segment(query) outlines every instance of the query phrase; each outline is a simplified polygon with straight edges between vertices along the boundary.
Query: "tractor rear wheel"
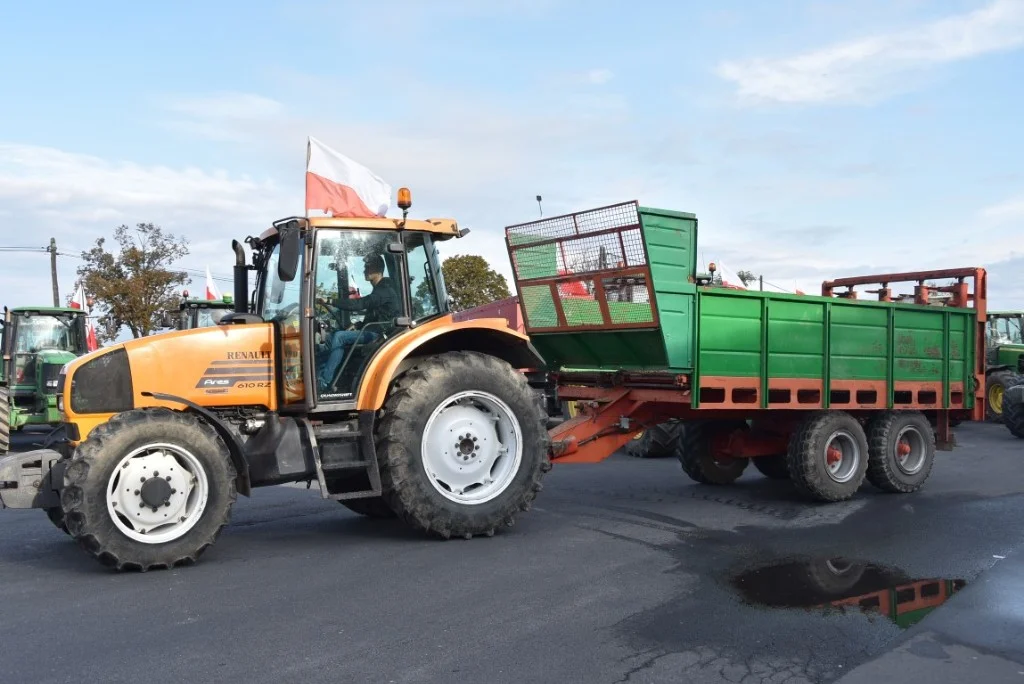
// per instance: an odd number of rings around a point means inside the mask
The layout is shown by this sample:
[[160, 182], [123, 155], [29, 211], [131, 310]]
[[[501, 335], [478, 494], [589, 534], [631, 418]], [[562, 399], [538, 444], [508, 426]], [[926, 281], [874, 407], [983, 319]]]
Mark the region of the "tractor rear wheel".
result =
[[933, 466], [935, 455], [935, 433], [929, 420], [921, 413], [914, 411], [896, 411], [884, 413], [872, 419], [868, 426], [869, 450], [869, 465], [865, 476], [871, 484], [884, 491], [895, 493], [910, 493], [920, 488], [928, 477]]
[[1004, 394], [1004, 422], [1011, 434], [1018, 438], [1024, 439], [1024, 387], [1012, 388]]
[[105, 565], [121, 570], [147, 570], [193, 564], [213, 544], [230, 517], [230, 510], [236, 498], [235, 471], [224, 442], [210, 426], [192, 414], [163, 408], [122, 412], [94, 430], [77, 449], [65, 472], [61, 501], [69, 533], [88, 552]]
[[865, 433], [859, 422], [852, 415], [839, 411], [827, 411], [813, 414], [792, 434], [787, 458], [790, 477], [800, 492], [811, 499], [827, 502], [843, 501], [852, 497], [863, 483], [868, 464], [868, 445]]
[[424, 357], [393, 382], [381, 413], [376, 432], [384, 499], [398, 516], [413, 527], [441, 538], [493, 535], [500, 526], [511, 526], [518, 512], [528, 510], [541, 487], [542, 476], [551, 469], [546, 421], [523, 374], [495, 356], [474, 352], [460, 351]]
[[715, 436], [724, 433], [728, 434], [738, 429], [746, 429], [749, 425], [744, 421], [722, 420], [688, 424], [681, 440], [677, 454], [684, 471], [694, 481], [704, 484], [721, 485], [730, 484], [741, 476], [749, 464], [749, 458], [733, 458], [714, 454], [713, 441]]
[[630, 456], [638, 458], [660, 458], [673, 455], [679, 447], [679, 443], [682, 438], [684, 429], [684, 423], [680, 421], [670, 421], [665, 423], [658, 424], [644, 430], [640, 437], [629, 442], [626, 446], [626, 453]]
[[353, 512], [371, 518], [381, 519], [394, 518], [396, 514], [382, 497], [368, 497], [343, 500], [339, 500], [339, 503]]
[[989, 422], [1003, 422], [1003, 400], [1006, 390], [1024, 381], [1024, 377], [1008, 369], [991, 372], [986, 378], [986, 417]]
[[0, 455], [6, 454], [10, 448], [10, 425], [11, 417], [9, 387], [0, 386]]

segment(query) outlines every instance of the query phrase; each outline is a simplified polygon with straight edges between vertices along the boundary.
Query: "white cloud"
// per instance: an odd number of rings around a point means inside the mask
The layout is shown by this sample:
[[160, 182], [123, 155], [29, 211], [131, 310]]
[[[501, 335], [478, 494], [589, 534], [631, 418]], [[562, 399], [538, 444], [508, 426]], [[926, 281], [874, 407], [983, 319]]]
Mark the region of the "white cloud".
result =
[[999, 222], [1024, 221], [1024, 196], [1019, 196], [990, 206], [983, 209], [980, 213], [983, 218]]
[[[0, 201], [5, 207], [4, 232], [6, 244], [43, 246], [54, 236], [60, 251], [74, 255], [87, 248], [99, 237], [110, 237], [116, 225], [152, 222], [190, 241], [191, 253], [180, 266], [202, 270], [208, 264], [215, 273], [230, 274], [228, 263], [231, 239], [259, 232], [275, 218], [301, 209], [301, 197], [296, 202], [277, 182], [197, 168], [173, 168], [157, 165], [147, 166], [128, 161], [108, 160], [47, 147], [0, 142]], [[48, 262], [44, 257], [13, 253], [0, 253], [0, 281], [7, 305], [34, 304], [49, 300], [50, 284]], [[68, 294], [75, 277], [76, 260], [71, 256], [58, 258], [61, 295]]]
[[610, 81], [614, 75], [610, 69], [596, 68], [587, 72], [586, 77], [587, 82], [594, 85], [602, 85]]
[[738, 97], [746, 101], [771, 101], [787, 103], [870, 102], [895, 89], [905, 87], [908, 72], [991, 53], [1019, 48], [1024, 44], [1024, 0], [995, 0], [981, 9], [896, 32], [865, 37], [785, 58], [757, 58], [722, 62], [715, 70], [719, 76], [736, 84]]

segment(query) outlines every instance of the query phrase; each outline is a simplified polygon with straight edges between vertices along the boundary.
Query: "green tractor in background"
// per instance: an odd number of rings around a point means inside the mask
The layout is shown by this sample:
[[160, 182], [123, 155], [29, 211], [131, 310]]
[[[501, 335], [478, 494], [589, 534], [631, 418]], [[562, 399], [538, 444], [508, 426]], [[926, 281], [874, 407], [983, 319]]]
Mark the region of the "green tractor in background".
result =
[[191, 299], [186, 296], [181, 301], [177, 318], [168, 312], [164, 314], [163, 327], [185, 330], [216, 325], [220, 318], [226, 314], [234, 311], [233, 298], [226, 295], [217, 300], [197, 299]]
[[22, 307], [8, 310], [5, 306], [0, 331], [0, 348], [3, 352], [0, 367], [0, 456], [10, 449], [10, 434], [28, 425], [60, 427], [61, 417], [57, 405], [57, 387], [60, 370], [67, 363], [88, 351], [88, 345], [85, 313], [81, 309], [48, 307]]
[[986, 348], [986, 406], [987, 418], [994, 422], [1002, 422], [1004, 415], [1004, 398], [1007, 389], [1024, 382], [1024, 311], [996, 311], [987, 313]]

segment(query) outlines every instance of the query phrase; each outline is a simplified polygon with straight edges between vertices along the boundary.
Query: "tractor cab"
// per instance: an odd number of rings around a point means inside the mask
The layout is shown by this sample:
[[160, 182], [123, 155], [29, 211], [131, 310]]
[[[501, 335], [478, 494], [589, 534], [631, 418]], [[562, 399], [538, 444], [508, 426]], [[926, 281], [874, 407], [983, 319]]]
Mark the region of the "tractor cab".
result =
[[176, 325], [166, 326], [185, 330], [217, 325], [223, 316], [234, 311], [233, 297], [225, 295], [222, 299], [215, 300], [195, 299], [188, 298], [186, 293], [179, 306], [179, 318]]
[[4, 309], [0, 342], [2, 346], [3, 360], [0, 370], [0, 385], [6, 386], [11, 408], [10, 426], [13, 431], [32, 424], [57, 426], [60, 422], [60, 414], [57, 409], [56, 398], [59, 372], [65, 364], [87, 352], [86, 315], [81, 309], [40, 307], [32, 308]]
[[[285, 362], [284, 383], [293, 388], [293, 399], [313, 406], [342, 408], [345, 403], [353, 402], [370, 359], [393, 337], [450, 312], [436, 244], [464, 233], [453, 220], [419, 221], [401, 219], [295, 218], [280, 221], [252, 243], [257, 281], [253, 294], [254, 314], [264, 320], [282, 323], [284, 355], [293, 361]], [[303, 378], [311, 379], [307, 390]]]
[[986, 340], [986, 410], [989, 419], [1000, 423], [1003, 418], [1003, 398], [1005, 390], [1024, 381], [1024, 331], [1024, 311], [996, 311], [987, 313]]

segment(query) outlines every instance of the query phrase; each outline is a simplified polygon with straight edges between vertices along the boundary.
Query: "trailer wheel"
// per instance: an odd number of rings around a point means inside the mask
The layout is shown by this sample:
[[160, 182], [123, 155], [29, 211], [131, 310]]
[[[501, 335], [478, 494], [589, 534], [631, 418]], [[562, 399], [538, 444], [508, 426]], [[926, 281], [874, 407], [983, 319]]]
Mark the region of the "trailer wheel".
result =
[[859, 422], [849, 414], [839, 411], [830, 411], [815, 414], [808, 418], [791, 437], [787, 458], [791, 479], [801, 493], [815, 500], [830, 502], [846, 500], [854, 495], [863, 482], [868, 464], [868, 445], [865, 433]]
[[669, 421], [645, 429], [641, 435], [627, 444], [626, 451], [629, 456], [640, 458], [660, 458], [670, 456], [676, 452], [683, 437], [685, 423], [681, 421]]
[[784, 480], [790, 479], [786, 454], [779, 454], [768, 456], [759, 456], [751, 459], [755, 467], [758, 471], [769, 479]]
[[885, 412], [874, 418], [868, 425], [869, 445], [869, 464], [866, 476], [869, 482], [881, 490], [896, 493], [908, 493], [919, 489], [928, 477], [933, 465], [935, 454], [935, 434], [931, 424], [923, 414], [913, 411]]
[[1024, 387], [1012, 388], [1005, 393], [1004, 398], [1004, 422], [1011, 434], [1018, 438], [1024, 439]]
[[551, 469], [546, 417], [538, 406], [524, 375], [494, 356], [460, 350], [423, 358], [393, 382], [376, 430], [384, 497], [388, 504], [407, 524], [440, 538], [492, 535], [500, 526], [511, 526], [518, 512], [528, 510], [541, 487], [542, 476]]
[[991, 422], [1003, 422], [1003, 400], [1007, 389], [1023, 382], [1024, 377], [1007, 369], [991, 372], [986, 378], [986, 419]]
[[0, 386], [0, 455], [6, 454], [10, 448], [10, 425], [11, 415], [9, 395], [9, 388]]
[[61, 502], [69, 532], [84, 549], [105, 565], [121, 570], [147, 570], [191, 564], [213, 543], [230, 518], [230, 509], [236, 498], [235, 470], [228, 455], [227, 447], [215, 431], [193, 414], [161, 409], [122, 412], [94, 430], [77, 449], [65, 472]]
[[712, 440], [717, 434], [730, 433], [738, 429], [746, 429], [749, 425], [744, 421], [727, 421], [710, 421], [698, 423], [689, 423], [683, 434], [677, 454], [684, 471], [694, 481], [704, 484], [722, 485], [730, 484], [740, 477], [749, 464], [749, 458], [734, 458], [716, 455], [713, 451]]
[[396, 514], [382, 497], [365, 497], [338, 501], [341, 505], [358, 514], [371, 518], [382, 519], [395, 518]]

